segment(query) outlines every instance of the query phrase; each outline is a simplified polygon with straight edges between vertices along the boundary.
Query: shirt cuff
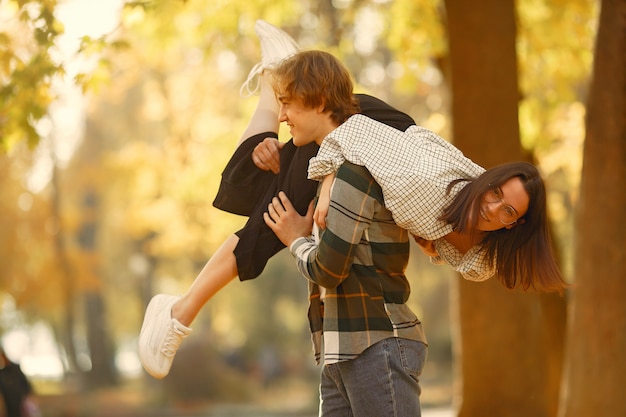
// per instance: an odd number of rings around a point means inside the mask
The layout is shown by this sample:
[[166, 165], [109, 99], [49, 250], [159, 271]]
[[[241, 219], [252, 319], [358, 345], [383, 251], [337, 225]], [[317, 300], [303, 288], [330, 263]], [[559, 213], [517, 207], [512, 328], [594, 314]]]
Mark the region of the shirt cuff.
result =
[[289, 247], [289, 250], [294, 257], [296, 256], [296, 252], [298, 247], [302, 244], [307, 242], [309, 240], [305, 237], [301, 237], [294, 240]]
[[441, 265], [445, 264], [444, 260], [439, 256], [435, 256], [437, 257], [430, 257], [430, 262], [435, 265]]

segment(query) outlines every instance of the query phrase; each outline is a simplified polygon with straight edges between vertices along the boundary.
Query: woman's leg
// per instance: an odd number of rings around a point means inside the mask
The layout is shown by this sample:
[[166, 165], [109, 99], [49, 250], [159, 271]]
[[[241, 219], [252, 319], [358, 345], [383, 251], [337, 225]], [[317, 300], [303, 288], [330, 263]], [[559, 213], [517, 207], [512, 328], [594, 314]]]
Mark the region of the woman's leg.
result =
[[[189, 327], [204, 305], [221, 289], [238, 276], [236, 257], [234, 251], [239, 241], [239, 236], [232, 234], [221, 246], [206, 264], [184, 295], [178, 296], [160, 294], [154, 297], [148, 304], [139, 338], [139, 356], [144, 369], [152, 376], [159, 379], [167, 375], [179, 346], [183, 339], [193, 330]], [[238, 145], [251, 136], [266, 132], [277, 132], [279, 124], [278, 119], [278, 105], [274, 94], [265, 76], [261, 76], [261, 91], [258, 105], [245, 132], [239, 140]]]
[[259, 82], [260, 86], [259, 101], [251, 119], [237, 144], [239, 145], [245, 140], [257, 134], [268, 132], [273, 132], [278, 133], [279, 125], [279, 120], [278, 116], [279, 110], [279, 105], [274, 91], [270, 83], [266, 74], [261, 74]]
[[226, 240], [209, 260], [188, 289], [174, 304], [171, 311], [171, 317], [177, 320], [182, 324], [189, 327], [204, 305], [218, 292], [238, 275], [235, 256], [233, 252], [239, 240], [237, 236], [233, 234]]
[[[222, 245], [206, 264], [187, 291], [172, 307], [172, 316], [185, 326], [189, 326], [202, 308], [216, 293], [238, 275], [234, 250], [240, 239], [235, 235], [231, 235]], [[260, 79], [261, 87], [259, 101], [251, 119], [244, 133], [241, 137], [237, 145], [255, 135], [266, 132], [278, 132], [279, 125], [278, 118], [278, 103], [274, 93], [265, 76], [261, 74]]]
[[237, 276], [236, 259], [233, 251], [239, 240], [236, 235], [232, 235], [222, 244], [218, 250], [210, 259], [184, 295], [180, 297], [172, 295], [160, 294], [153, 297], [147, 307], [141, 331], [139, 337], [139, 358], [145, 370], [154, 377], [160, 379], [164, 377], [169, 373], [175, 354], [183, 339], [191, 333], [192, 329], [188, 327], [205, 303], [222, 288]]
[[[139, 338], [139, 356], [143, 366], [149, 374], [156, 378], [162, 378], [168, 374], [175, 354], [183, 339], [191, 333], [190, 325], [204, 305], [220, 290], [238, 275], [236, 258], [234, 251], [240, 241], [238, 235], [231, 235], [220, 247], [207, 263], [184, 295], [180, 297], [162, 294], [155, 296], [148, 305]], [[265, 75], [260, 71], [260, 96], [255, 110], [246, 129], [238, 141], [237, 146], [252, 136], [268, 132], [278, 133], [279, 123], [278, 116], [279, 106], [273, 90]], [[263, 58], [262, 64], [267, 65], [266, 61], [274, 63], [283, 58], [292, 54], [295, 43], [287, 34], [264, 22], [257, 23], [257, 33], [260, 39]]]

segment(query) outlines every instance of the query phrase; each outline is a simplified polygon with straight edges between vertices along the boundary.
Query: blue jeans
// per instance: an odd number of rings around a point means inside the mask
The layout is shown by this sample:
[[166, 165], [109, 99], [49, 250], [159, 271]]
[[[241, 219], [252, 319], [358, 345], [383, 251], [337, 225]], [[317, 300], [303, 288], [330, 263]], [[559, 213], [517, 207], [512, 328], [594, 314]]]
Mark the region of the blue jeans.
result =
[[397, 338], [389, 338], [377, 343], [366, 350], [355, 359], [323, 366], [321, 374], [319, 417], [420, 417], [421, 413], [419, 398], [420, 392], [419, 380], [427, 355], [427, 346], [420, 342]]

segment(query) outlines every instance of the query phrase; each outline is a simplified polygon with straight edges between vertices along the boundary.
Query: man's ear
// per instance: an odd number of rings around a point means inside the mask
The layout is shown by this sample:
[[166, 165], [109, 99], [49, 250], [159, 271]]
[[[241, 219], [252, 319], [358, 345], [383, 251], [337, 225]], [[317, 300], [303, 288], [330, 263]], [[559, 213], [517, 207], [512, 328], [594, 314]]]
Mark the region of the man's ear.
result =
[[320, 114], [322, 114], [326, 112], [326, 104], [324, 99], [323, 98], [321, 104], [316, 107], [316, 111]]

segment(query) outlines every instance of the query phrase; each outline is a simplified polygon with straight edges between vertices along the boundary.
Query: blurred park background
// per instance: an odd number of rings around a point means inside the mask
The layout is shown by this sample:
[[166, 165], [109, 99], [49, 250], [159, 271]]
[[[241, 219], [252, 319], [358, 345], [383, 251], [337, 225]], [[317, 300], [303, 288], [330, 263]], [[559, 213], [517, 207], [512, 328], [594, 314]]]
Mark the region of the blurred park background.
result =
[[239, 88], [261, 56], [254, 21], [261, 18], [289, 32], [304, 49], [322, 49], [339, 56], [353, 74], [358, 90], [380, 97], [448, 140], [485, 167], [520, 159], [537, 163], [546, 181], [555, 248], [567, 281], [574, 284], [563, 296], [505, 290], [495, 279], [479, 284], [463, 281], [447, 267], [435, 267], [416, 249], [407, 273], [412, 286], [410, 304], [424, 323], [430, 345], [428, 362], [421, 383], [424, 409], [462, 417], [624, 417], [626, 405], [620, 395], [626, 375], [626, 258], [626, 105], [626, 2], [622, 0], [269, 0], [39, 0], [0, 0], [0, 338], [9, 357], [20, 364], [35, 387], [44, 416], [316, 416], [318, 369], [314, 364], [306, 317], [306, 285], [287, 250], [275, 257], [258, 280], [232, 283], [207, 304], [180, 350], [170, 375], [160, 382], [144, 374], [138, 361], [136, 343], [145, 307], [153, 293], [183, 293], [212, 254], [246, 219], [212, 208], [221, 173], [256, 104], [256, 97], [240, 97]]

